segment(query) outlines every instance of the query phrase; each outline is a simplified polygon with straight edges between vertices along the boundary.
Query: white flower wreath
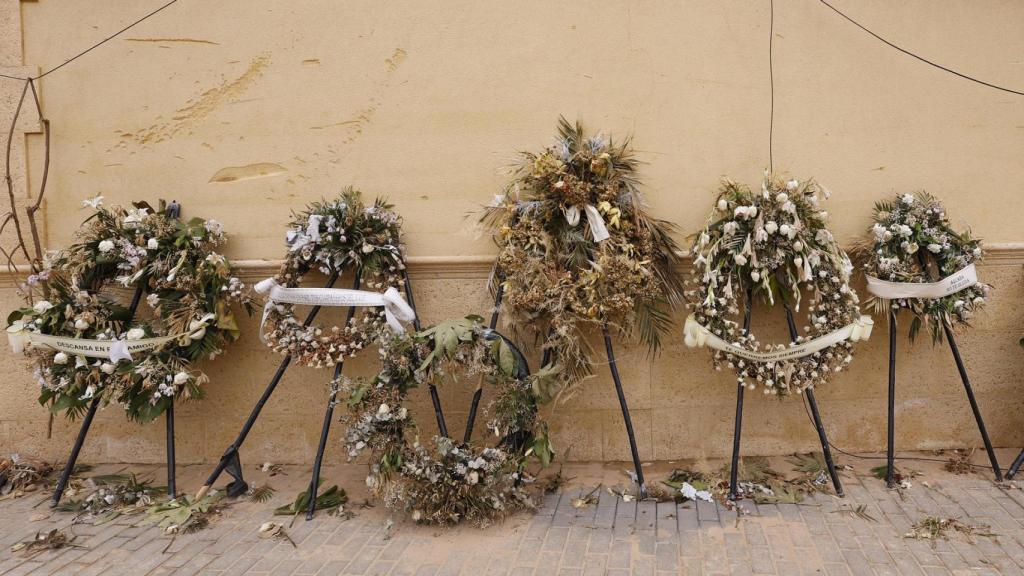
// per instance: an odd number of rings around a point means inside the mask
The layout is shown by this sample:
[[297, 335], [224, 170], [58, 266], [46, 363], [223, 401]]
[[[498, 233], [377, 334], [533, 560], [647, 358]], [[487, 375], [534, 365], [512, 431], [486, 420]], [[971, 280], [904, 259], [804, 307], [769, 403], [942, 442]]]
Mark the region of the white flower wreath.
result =
[[[275, 284], [285, 288], [298, 288], [305, 274], [314, 267], [325, 274], [338, 273], [350, 268], [361, 277], [363, 288], [381, 292], [401, 286], [404, 266], [404, 251], [400, 238], [401, 219], [385, 201], [378, 199], [371, 205], [365, 205], [359, 191], [347, 187], [336, 200], [313, 203], [303, 212], [295, 215], [286, 237], [290, 250], [280, 271], [273, 279]], [[263, 336], [266, 344], [278, 352], [290, 355], [302, 364], [313, 367], [330, 366], [376, 342], [388, 323], [385, 310], [372, 307], [363, 308], [359, 316], [346, 325], [325, 328], [315, 324], [307, 326], [295, 317], [295, 305], [277, 302], [267, 308], [261, 328], [267, 330]]]
[[[686, 325], [686, 343], [690, 346], [706, 345], [714, 349], [713, 359], [717, 370], [724, 363], [737, 372], [739, 382], [752, 389], [762, 384], [765, 394], [786, 395], [819, 385], [852, 361], [853, 342], [870, 336], [871, 320], [860, 315], [857, 294], [848, 286], [852, 265], [827, 228], [827, 212], [819, 208], [819, 195], [827, 194], [813, 182], [772, 180], [767, 173], [759, 195], [727, 179], [719, 191], [715, 211], [693, 246], [693, 278], [696, 288], [685, 291], [692, 313]], [[762, 347], [752, 334], [744, 334], [742, 325], [732, 318], [740, 317], [740, 293], [762, 298], [774, 306], [777, 300], [799, 311], [802, 289], [810, 290], [812, 295], [807, 307], [809, 322], [795, 343]]]
[[[869, 302], [879, 312], [885, 313], [890, 305], [909, 310], [914, 315], [909, 334], [914, 338], [924, 322], [937, 342], [943, 335], [942, 325], [967, 325], [973, 314], [983, 306], [991, 286], [978, 281], [974, 265], [982, 260], [983, 252], [980, 240], [973, 238], [969, 229], [962, 232], [953, 229], [940, 201], [925, 192], [903, 194], [889, 201], [876, 203], [870, 237], [859, 250], [864, 256], [864, 270], [868, 278], [868, 290], [874, 295]], [[930, 275], [927, 266], [929, 259], [935, 263], [936, 273]]]

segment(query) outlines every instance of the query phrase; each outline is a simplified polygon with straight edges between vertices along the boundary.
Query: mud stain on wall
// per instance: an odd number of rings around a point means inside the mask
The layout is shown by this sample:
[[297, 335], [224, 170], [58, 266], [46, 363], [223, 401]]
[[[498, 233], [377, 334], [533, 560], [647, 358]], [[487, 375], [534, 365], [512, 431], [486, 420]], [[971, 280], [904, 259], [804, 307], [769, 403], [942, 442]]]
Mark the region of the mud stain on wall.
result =
[[271, 162], [261, 162], [240, 166], [231, 166], [223, 168], [217, 171], [209, 181], [211, 183], [224, 183], [268, 177], [285, 173], [289, 170], [279, 164]]
[[206, 90], [176, 110], [171, 118], [135, 132], [123, 134], [122, 138], [144, 145], [155, 144], [172, 138], [200, 122], [221, 106], [235, 101], [252, 86], [261, 75], [270, 60], [270, 56], [265, 54], [254, 58], [244, 72], [233, 80], [222, 82], [220, 86]]
[[131, 42], [154, 43], [183, 43], [196, 44], [219, 45], [219, 43], [203, 39], [183, 38], [126, 38], [125, 41]]
[[366, 105], [360, 109], [351, 117], [335, 122], [309, 127], [313, 130], [320, 130], [332, 128], [342, 128], [345, 132], [345, 136], [341, 139], [341, 144], [349, 144], [356, 140], [363, 132], [365, 127], [371, 122], [381, 103], [386, 92], [392, 84], [394, 74], [407, 58], [407, 52], [401, 48], [396, 48], [390, 57], [384, 60], [385, 66], [385, 76], [376, 84]]

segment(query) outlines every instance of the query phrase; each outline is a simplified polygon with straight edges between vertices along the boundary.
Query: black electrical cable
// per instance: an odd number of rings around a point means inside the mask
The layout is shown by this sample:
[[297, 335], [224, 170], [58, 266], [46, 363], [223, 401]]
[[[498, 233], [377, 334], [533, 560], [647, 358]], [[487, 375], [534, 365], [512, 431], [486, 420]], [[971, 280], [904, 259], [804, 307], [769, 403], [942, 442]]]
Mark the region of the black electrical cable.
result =
[[927, 59], [897, 45], [869, 29], [841, 11], [825, 0], [818, 0], [823, 4], [845, 19], [873, 37], [887, 45], [920, 61], [946, 72], [987, 87], [1013, 94], [1024, 96], [1024, 92], [1008, 88], [987, 82], [952, 69]]
[[95, 49], [118, 36], [137, 25], [167, 8], [176, 3], [179, 0], [169, 0], [169, 1], [116, 32], [70, 58], [38, 75], [33, 77], [22, 77], [0, 74], [0, 77], [21, 81], [38, 80], [60, 69]]

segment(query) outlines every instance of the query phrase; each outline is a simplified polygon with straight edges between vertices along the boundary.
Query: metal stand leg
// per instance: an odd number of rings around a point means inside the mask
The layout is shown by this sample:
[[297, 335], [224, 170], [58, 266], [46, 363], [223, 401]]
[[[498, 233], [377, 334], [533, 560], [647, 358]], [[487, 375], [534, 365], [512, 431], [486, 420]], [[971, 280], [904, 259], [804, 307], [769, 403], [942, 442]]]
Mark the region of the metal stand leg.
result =
[[895, 478], [894, 455], [895, 444], [894, 440], [895, 432], [895, 399], [896, 377], [896, 349], [897, 327], [896, 318], [897, 308], [890, 302], [889, 327], [889, 361], [888, 384], [888, 416], [887, 439], [887, 460], [886, 483], [888, 488], [896, 487]]
[[[475, 392], [472, 399], [468, 418], [463, 440], [463, 444], [468, 444], [471, 439], [477, 413], [482, 396], [482, 388], [478, 388]], [[490, 318], [489, 327], [492, 331], [496, 328], [499, 315], [499, 308], [503, 298], [504, 285], [499, 283], [495, 296], [494, 309]]]
[[50, 503], [50, 507], [56, 507], [59, 503], [74, 468], [81, 449], [100, 403], [99, 397], [93, 399], [83, 420], [77, 437], [65, 467], [62, 472]]
[[624, 394], [614, 355], [611, 339], [606, 326], [602, 326], [602, 330], [609, 366], [614, 383], [625, 425], [628, 438], [637, 481], [639, 488], [639, 500], [647, 497], [647, 491], [642, 468], [628, 406]]
[[[739, 496], [738, 493], [738, 471], [741, 437], [743, 404], [745, 389], [745, 383], [739, 382], [737, 388], [737, 399], [734, 426], [733, 448], [730, 471], [729, 493], [728, 496], [729, 500], [737, 500]], [[743, 334], [746, 335], [749, 333], [753, 304], [752, 297], [752, 292], [749, 288], [746, 293], [746, 298], [744, 316]]]
[[1021, 467], [1024, 463], [1024, 449], [1023, 449], [1016, 458], [1013, 463], [1008, 470], [1006, 476], [1007, 479], [1011, 479], [1017, 474]]
[[[844, 497], [844, 491], [838, 474], [836, 470], [831, 452], [830, 446], [817, 405], [813, 389], [807, 388], [804, 393], [808, 403], [823, 452], [823, 456], [837, 496]], [[787, 322], [791, 339], [794, 343], [798, 337], [798, 333], [790, 306], [786, 305], [785, 307]]]
[[[310, 499], [306, 517], [307, 521], [312, 519], [315, 513], [316, 505], [316, 499], [322, 462], [331, 424], [338, 391], [336, 383], [342, 373], [344, 362], [344, 356], [342, 360], [336, 363], [331, 384], [331, 389], [326, 409], [316, 456], [314, 461], [309, 489]], [[361, 270], [357, 270], [353, 283], [352, 290], [359, 290], [361, 283]], [[350, 324], [356, 311], [356, 307], [349, 307], [346, 319], [346, 325]]]
[[[434, 410], [440, 436], [447, 438], [449, 436], [437, 388], [434, 384], [429, 384], [428, 389]], [[403, 278], [407, 300], [410, 307], [415, 311], [416, 309], [415, 301], [407, 269], [403, 271]], [[414, 321], [414, 327], [417, 331], [421, 331], [421, 325], [418, 314]]]
[[171, 402], [166, 410], [166, 453], [168, 470], [167, 471], [167, 495], [172, 500], [176, 498], [176, 470], [175, 447], [174, 416], [174, 398], [172, 397]]
[[[196, 494], [197, 501], [205, 496], [222, 473], [227, 469], [235, 480], [228, 485], [227, 495], [234, 497], [242, 494], [249, 488], [243, 478], [238, 451], [243, 443], [267, 401], [272, 394], [291, 362], [291, 356], [287, 355], [282, 361], [275, 374], [252, 410], [234, 442], [228, 446], [204, 485]], [[320, 310], [321, 306], [314, 306], [302, 325], [307, 326], [313, 321]], [[331, 288], [339, 276], [339, 272], [333, 272], [325, 286]]]
[[959, 352], [952, 330], [948, 324], [944, 324], [944, 330], [958, 370], [976, 421], [997, 482], [1003, 481], [1002, 473], [995, 454], [970, 382], [964, 365]]
[[[60, 477], [51, 500], [50, 507], [54, 507], [58, 505], [76, 464], [79, 455], [100, 403], [100, 397], [93, 399], [84, 418], [74, 445]], [[139, 305], [143, 291], [143, 286], [137, 286], [129, 308], [129, 316], [125, 323], [127, 325], [132, 321]]]

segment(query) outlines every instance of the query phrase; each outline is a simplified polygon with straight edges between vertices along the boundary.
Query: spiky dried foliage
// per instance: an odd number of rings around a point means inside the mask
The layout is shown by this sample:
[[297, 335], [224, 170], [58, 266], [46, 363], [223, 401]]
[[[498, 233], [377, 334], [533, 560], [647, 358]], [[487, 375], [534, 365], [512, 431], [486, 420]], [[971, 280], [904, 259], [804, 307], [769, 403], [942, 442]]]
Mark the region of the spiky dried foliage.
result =
[[[289, 252], [275, 279], [281, 286], [298, 287], [309, 270], [317, 270], [329, 276], [350, 270], [359, 275], [362, 288], [381, 292], [391, 287], [401, 288], [404, 265], [404, 247], [401, 242], [401, 218], [385, 200], [378, 198], [368, 205], [358, 190], [347, 186], [336, 199], [311, 203], [301, 213], [294, 214], [286, 236]], [[386, 324], [384, 310], [376, 308], [364, 308], [345, 325], [326, 327], [314, 324], [308, 326], [296, 318], [294, 305], [281, 303], [270, 308], [265, 321], [266, 343], [277, 352], [290, 355], [300, 363], [313, 367], [332, 366], [377, 341]]]
[[[183, 221], [142, 201], [129, 208], [103, 208], [98, 198], [91, 203], [97, 209], [76, 234], [76, 243], [46, 259], [42, 271], [30, 276], [24, 288], [30, 306], [14, 311], [8, 318], [9, 325], [32, 332], [81, 339], [136, 340], [160, 336], [181, 336], [152, 351], [135, 353], [132, 360], [110, 361], [74, 356], [45, 347], [28, 347], [41, 389], [39, 403], [49, 404], [52, 412], [64, 411], [71, 419], [82, 414], [94, 397], [121, 405], [130, 418], [147, 423], [165, 411], [174, 399], [200, 398], [207, 377], [192, 364], [201, 359], [215, 357], [240, 336], [234, 313], [236, 306], [252, 312], [250, 295], [226, 258], [214, 251], [227, 240], [220, 222], [198, 218]], [[115, 287], [135, 289], [146, 295], [147, 314], [135, 315], [119, 300]]]
[[[587, 346], [587, 335], [605, 325], [627, 338], [637, 338], [655, 354], [671, 324], [670, 309], [681, 297], [682, 288], [676, 267], [679, 261], [674, 224], [651, 217], [646, 211], [637, 175], [638, 164], [628, 140], [619, 143], [600, 135], [588, 136], [583, 127], [560, 118], [556, 145], [537, 153], [526, 151], [503, 195], [485, 213], [481, 219], [492, 231], [499, 250], [491, 280], [491, 291], [504, 287], [504, 309], [510, 312], [510, 325], [527, 330], [556, 356], [563, 367], [562, 383], [570, 388], [592, 373], [591, 349]], [[610, 235], [604, 241], [594, 241], [597, 217]]]
[[[382, 371], [370, 381], [341, 381], [341, 388], [349, 392], [350, 413], [345, 442], [350, 459], [366, 451], [370, 454], [368, 486], [390, 507], [407, 512], [417, 522], [448, 525], [464, 522], [485, 525], [518, 509], [531, 509], [534, 505], [530, 475], [523, 470], [531, 456], [545, 466], [554, 458], [545, 423], [538, 415], [538, 407], [558, 370], [550, 367], [531, 377], [521, 354], [506, 338], [483, 327], [481, 317], [472, 317], [446, 321], [415, 334], [398, 335], [385, 342], [381, 351]], [[457, 377], [481, 378], [498, 392], [485, 409], [488, 427], [499, 440], [496, 446], [460, 445], [440, 436], [429, 443], [421, 442], [404, 402], [409, 391], [422, 384], [442, 385]]]
[[[869, 234], [856, 249], [866, 274], [886, 281], [904, 283], [929, 283], [953, 274], [969, 265], [981, 262], [984, 252], [980, 240], [972, 236], [970, 229], [958, 231], [953, 228], [943, 205], [936, 197], [923, 192], [899, 195], [892, 199], [875, 203], [872, 223]], [[902, 298], [892, 300], [873, 296], [867, 301], [878, 313], [888, 315], [890, 306], [895, 305], [898, 310], [908, 310], [912, 315], [909, 338], [914, 339], [922, 326], [926, 326], [936, 344], [942, 341], [946, 324], [951, 327], [968, 326], [973, 315], [983, 307], [991, 286], [980, 281], [949, 295], [936, 299]]]

